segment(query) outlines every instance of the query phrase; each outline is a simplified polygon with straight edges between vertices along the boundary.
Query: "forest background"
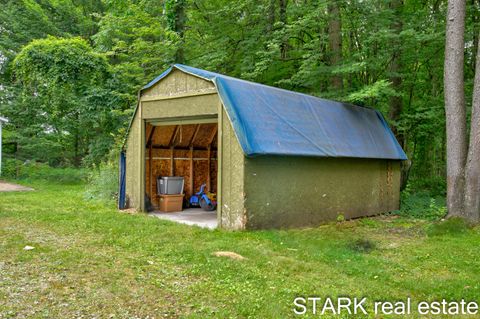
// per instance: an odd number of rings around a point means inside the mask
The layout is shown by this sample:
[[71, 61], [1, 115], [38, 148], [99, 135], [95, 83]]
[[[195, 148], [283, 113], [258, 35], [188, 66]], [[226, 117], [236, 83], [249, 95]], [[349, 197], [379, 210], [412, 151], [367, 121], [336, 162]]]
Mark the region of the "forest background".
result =
[[[111, 197], [115, 195], [117, 157], [134, 107], [139, 89], [173, 63], [181, 63], [253, 81], [327, 98], [375, 108], [384, 114], [411, 162], [405, 194], [427, 194], [429, 206], [446, 196], [446, 124], [444, 94], [444, 69], [447, 1], [439, 0], [319, 0], [144, 0], [132, 1], [96, 0], [0, 0], [0, 114], [10, 119], [4, 134], [4, 152], [6, 159], [2, 173], [8, 177], [19, 177], [41, 171], [40, 167], [79, 168], [83, 168], [94, 182], [92, 187]], [[466, 8], [464, 62], [465, 97], [472, 97], [480, 24], [480, 0], [468, 0]], [[471, 113], [472, 99], [466, 98], [467, 124]]]

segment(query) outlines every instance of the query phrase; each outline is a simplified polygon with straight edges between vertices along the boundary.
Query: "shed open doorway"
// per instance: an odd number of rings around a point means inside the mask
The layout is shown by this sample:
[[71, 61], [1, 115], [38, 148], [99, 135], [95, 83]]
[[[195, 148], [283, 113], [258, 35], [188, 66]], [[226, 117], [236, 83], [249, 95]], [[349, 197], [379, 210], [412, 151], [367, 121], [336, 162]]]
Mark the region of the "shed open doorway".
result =
[[[217, 210], [206, 211], [199, 207], [193, 207], [189, 204], [191, 196], [196, 194], [204, 183], [206, 192], [217, 194], [218, 159], [218, 124], [216, 118], [197, 120], [182, 120], [174, 122], [158, 122], [152, 121], [146, 123], [145, 166], [145, 179], [146, 205], [150, 207], [154, 215], [160, 218], [187, 224], [210, 228], [217, 228]], [[168, 176], [184, 177], [182, 209], [172, 212], [160, 211], [160, 204], [161, 196], [157, 188], [158, 178]]]

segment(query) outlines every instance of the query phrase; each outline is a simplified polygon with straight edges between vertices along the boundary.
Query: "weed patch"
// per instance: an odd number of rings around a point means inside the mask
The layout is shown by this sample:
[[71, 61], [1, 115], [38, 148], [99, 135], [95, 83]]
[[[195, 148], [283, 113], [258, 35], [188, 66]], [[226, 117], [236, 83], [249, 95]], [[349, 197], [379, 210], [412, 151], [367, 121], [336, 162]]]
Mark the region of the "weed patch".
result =
[[429, 194], [425, 193], [412, 194], [407, 191], [404, 191], [401, 196], [401, 209], [395, 213], [404, 217], [419, 219], [423, 219], [431, 221], [439, 220], [445, 216], [447, 212], [445, 200], [443, 197], [431, 197]]
[[428, 226], [426, 231], [429, 236], [457, 235], [465, 234], [465, 233], [469, 232], [470, 228], [468, 223], [465, 219], [457, 217], [446, 219], [432, 224]]
[[371, 240], [363, 238], [359, 239], [357, 239], [348, 245], [350, 249], [356, 252], [363, 253], [368, 253], [376, 249], [376, 243]]

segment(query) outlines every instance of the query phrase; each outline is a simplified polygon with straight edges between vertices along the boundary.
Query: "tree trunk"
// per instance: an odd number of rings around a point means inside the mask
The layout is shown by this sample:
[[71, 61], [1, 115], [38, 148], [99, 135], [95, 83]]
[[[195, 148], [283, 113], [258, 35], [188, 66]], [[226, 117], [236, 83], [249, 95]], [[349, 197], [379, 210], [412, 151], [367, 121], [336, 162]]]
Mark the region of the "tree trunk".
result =
[[275, 23], [275, 8], [276, 0], [270, 0], [270, 2], [268, 8], [268, 17], [267, 22], [266, 31], [269, 35], [273, 30], [274, 25]]
[[475, 57], [477, 56], [478, 50], [478, 46], [480, 34], [479, 30], [480, 16], [480, 0], [471, 0], [471, 7], [473, 8], [472, 12], [473, 32], [473, 52], [472, 56], [474, 57], [472, 63], [472, 68], [475, 73], [476, 66]]
[[[329, 21], [328, 26], [329, 45], [331, 53], [330, 54], [330, 66], [336, 66], [341, 62], [342, 58], [342, 44], [341, 23], [340, 10], [339, 5], [337, 0], [331, 0], [328, 6]], [[343, 89], [342, 75], [336, 74], [331, 76], [331, 83], [334, 89], [341, 90]]]
[[444, 70], [444, 86], [445, 102], [447, 145], [447, 207], [449, 216], [463, 216], [464, 210], [463, 206], [465, 181], [464, 171], [467, 154], [466, 127], [466, 115], [464, 95], [464, 43], [465, 17], [466, 5], [465, 1], [449, 0], [448, 2]]
[[[401, 63], [401, 50], [402, 46], [399, 38], [403, 28], [401, 13], [403, 5], [403, 0], [393, 0], [391, 3], [391, 8], [394, 13], [394, 18], [391, 27], [395, 33], [395, 37], [391, 44], [393, 50], [393, 54], [389, 68], [390, 74], [390, 79], [393, 88], [398, 95], [391, 97], [389, 105], [389, 119], [394, 122], [399, 121], [403, 108], [403, 100], [401, 95], [400, 95], [402, 83], [401, 72], [402, 68]], [[400, 145], [404, 146], [404, 137], [398, 131], [395, 124], [393, 127], [393, 131]]]
[[175, 59], [176, 63], [185, 63], [184, 50], [184, 40], [185, 22], [186, 18], [185, 11], [186, 0], [180, 0], [175, 2], [175, 32], [179, 35], [180, 41], [175, 55]]
[[477, 43], [477, 51], [475, 73], [472, 105], [472, 109], [469, 148], [465, 172], [465, 217], [471, 221], [476, 222], [480, 221], [480, 44]]
[[[284, 30], [286, 28], [287, 24], [287, 1], [289, 0], [279, 0], [279, 8], [280, 6], [279, 18], [280, 22], [282, 22]], [[288, 38], [285, 35], [280, 45], [280, 49], [281, 59], [286, 59], [287, 55]]]

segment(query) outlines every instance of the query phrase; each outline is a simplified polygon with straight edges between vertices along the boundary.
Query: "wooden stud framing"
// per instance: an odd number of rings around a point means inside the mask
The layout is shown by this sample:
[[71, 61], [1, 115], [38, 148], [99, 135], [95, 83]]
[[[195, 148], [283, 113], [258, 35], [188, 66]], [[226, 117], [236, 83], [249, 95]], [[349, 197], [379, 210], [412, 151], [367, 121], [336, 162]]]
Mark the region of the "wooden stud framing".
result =
[[190, 177], [189, 182], [189, 192], [192, 196], [194, 193], [194, 175], [193, 150], [193, 146], [191, 146], [190, 149], [189, 159], [190, 163], [189, 168], [189, 173]]
[[152, 128], [148, 137], [147, 141], [147, 145], [150, 146], [151, 146], [152, 142], [152, 140], [154, 133], [156, 129], [156, 126], [151, 126]]
[[212, 145], [214, 139], [217, 134], [218, 128], [218, 123], [214, 128], [214, 130], [213, 130], [211, 135], [208, 140], [208, 150], [211, 146], [211, 143]]
[[[142, 129], [143, 147], [142, 161], [143, 179], [143, 187], [141, 199], [144, 210], [145, 205], [145, 194], [148, 193], [151, 197], [152, 202], [156, 200], [154, 196], [156, 192], [154, 174], [161, 171], [161, 175], [172, 175], [179, 174], [185, 177], [188, 184], [187, 193], [194, 194], [198, 182], [206, 183], [207, 191], [212, 191], [216, 188], [212, 183], [216, 175], [217, 197], [220, 197], [221, 171], [213, 172], [211, 167], [215, 163], [220, 171], [221, 152], [219, 148], [221, 144], [221, 115], [219, 114], [215, 119], [210, 117], [197, 119], [180, 120], [171, 122], [159, 120], [154, 123], [150, 121], [143, 121]], [[183, 142], [179, 142], [179, 136], [186, 125], [189, 125], [187, 136]], [[169, 130], [161, 131], [155, 126], [170, 126]], [[163, 138], [158, 141], [157, 134], [162, 134]], [[195, 169], [201, 169], [200, 173], [195, 174]], [[218, 207], [219, 211], [218, 217], [220, 220], [221, 207]], [[220, 113], [222, 108], [220, 103]]]
[[[207, 149], [208, 159], [208, 163], [207, 182], [207, 188], [211, 193], [211, 144], [212, 144], [214, 139], [217, 134], [218, 128], [218, 123], [214, 128], [210, 137], [209, 137]], [[217, 171], [217, 175], [218, 177], [218, 173]]]
[[207, 189], [210, 193], [211, 191], [211, 156], [211, 149], [209, 144], [207, 152], [208, 163], [207, 166], [208, 167], [207, 172]]
[[[177, 161], [190, 161], [190, 157], [189, 156], [187, 157], [174, 157], [174, 160]], [[154, 156], [153, 155], [152, 160], [166, 160], [170, 161], [171, 159], [171, 157], [160, 157]], [[193, 157], [193, 161], [208, 161], [208, 158], [206, 157]], [[211, 160], [214, 161], [218, 160], [217, 158], [213, 157], [212, 156]], [[146, 159], [148, 159], [147, 157]]]
[[179, 131], [180, 127], [180, 125], [176, 125], [175, 128], [174, 133], [173, 133], [168, 145], [170, 146], [170, 151], [171, 155], [170, 162], [170, 176], [174, 176], [175, 172], [174, 161], [174, 146], [173, 144]]
[[152, 158], [152, 145], [150, 142], [149, 151], [149, 191], [150, 191], [149, 193], [152, 198], [151, 197], [151, 201], [153, 201], [153, 177]]
[[176, 125], [175, 128], [174, 133], [173, 133], [171, 138], [168, 144], [168, 146], [172, 147], [173, 142], [174, 142], [179, 130], [180, 125]]
[[190, 154], [189, 173], [190, 177], [189, 184], [189, 191], [192, 196], [194, 193], [194, 172], [193, 153], [193, 144], [195, 140], [196, 136], [197, 136], [201, 126], [201, 124], [197, 124], [193, 135], [189, 142], [190, 150]]
[[149, 177], [149, 193], [151, 197], [151, 201], [153, 202], [153, 176], [152, 157], [152, 147], [153, 141], [152, 141], [156, 128], [156, 126], [149, 126], [151, 127], [150, 132], [148, 135], [147, 143], [146, 144], [149, 148], [149, 173], [148, 171]]
[[[170, 147], [163, 146], [161, 145], [153, 144], [152, 147], [153, 149], [160, 150], [169, 150], [172, 148]], [[175, 149], [178, 150], [189, 151], [190, 149], [190, 147], [180, 147], [176, 146]], [[195, 150], [203, 151], [207, 151], [208, 149], [209, 148], [201, 147], [195, 147]], [[210, 149], [215, 150], [217, 149], [213, 147]]]
[[174, 176], [174, 148], [175, 147], [171, 146], [170, 151], [171, 151], [170, 164], [170, 176]]
[[197, 124], [193, 135], [192, 134], [192, 138], [190, 140], [189, 145], [191, 149], [193, 146], [194, 141], [200, 129], [201, 125], [202, 124]]

